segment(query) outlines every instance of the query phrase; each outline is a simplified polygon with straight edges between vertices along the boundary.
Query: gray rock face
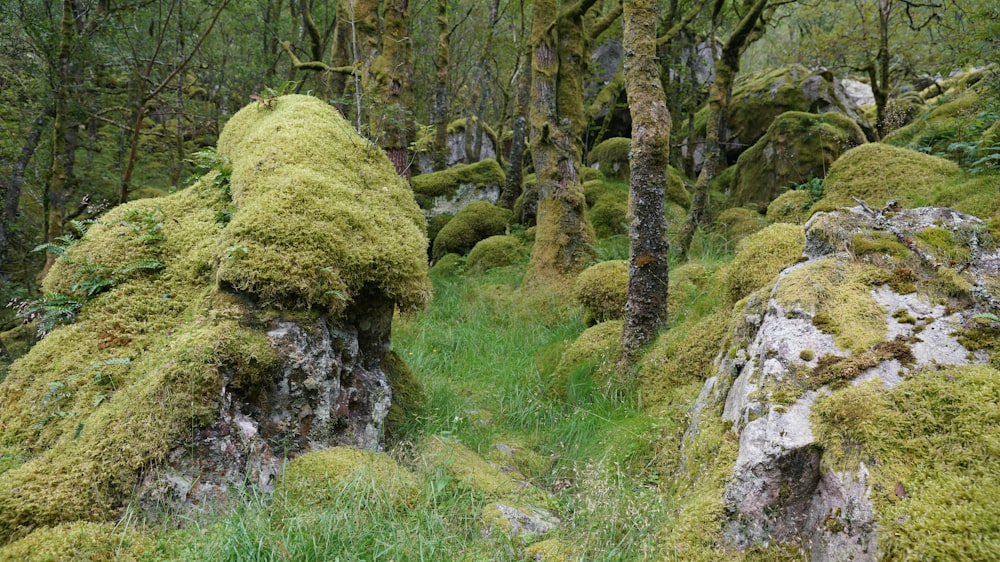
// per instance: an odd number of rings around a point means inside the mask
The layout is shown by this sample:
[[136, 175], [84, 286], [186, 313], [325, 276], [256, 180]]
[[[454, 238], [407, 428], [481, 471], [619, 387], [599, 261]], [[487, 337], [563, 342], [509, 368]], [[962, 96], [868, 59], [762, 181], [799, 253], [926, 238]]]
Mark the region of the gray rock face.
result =
[[[447, 143], [448, 151], [446, 159], [446, 168], [466, 162], [465, 139], [467, 129], [463, 128], [447, 135]], [[476, 161], [497, 158], [497, 149], [491, 137], [484, 133], [482, 139], [482, 145], [480, 153]], [[430, 153], [423, 152], [417, 155], [416, 164], [421, 173], [430, 173], [434, 171]]]
[[497, 530], [504, 532], [511, 538], [526, 538], [543, 534], [554, 529], [560, 524], [560, 520], [547, 510], [534, 506], [519, 506], [501, 502], [497, 502], [487, 506], [484, 511], [493, 512], [493, 518], [499, 518], [498, 524], [486, 528], [485, 532], [489, 534]]
[[484, 201], [495, 205], [499, 199], [502, 187], [499, 183], [493, 183], [482, 185], [477, 185], [473, 183], [461, 183], [453, 196], [443, 195], [434, 197], [424, 212], [425, 216], [429, 219], [435, 216], [445, 213], [456, 214], [471, 203], [477, 201]]
[[233, 388], [228, 380], [222, 391], [218, 416], [211, 425], [193, 431], [190, 443], [169, 452], [161, 469], [145, 475], [138, 495], [144, 511], [153, 519], [166, 510], [182, 513], [222, 509], [233, 492], [250, 486], [268, 493], [285, 460], [310, 451], [336, 446], [347, 446], [377, 450], [392, 394], [388, 378], [381, 365], [389, 344], [389, 334], [393, 303], [377, 300], [353, 307], [343, 320], [335, 321], [323, 316], [310, 323], [287, 319], [274, 319], [266, 333], [270, 345], [280, 358], [281, 366], [268, 382], [249, 388]]
[[[779, 399], [773, 389], [814, 368], [822, 355], [850, 357], [852, 352], [839, 348], [831, 335], [822, 332], [811, 322], [816, 310], [785, 309], [774, 296], [791, 273], [819, 258], [853, 259], [848, 252], [854, 236], [875, 230], [912, 238], [922, 229], [933, 227], [974, 232], [980, 220], [946, 209], [922, 208], [892, 213], [870, 212], [861, 207], [817, 215], [806, 226], [806, 256], [811, 260], [783, 271], [766, 303], [748, 303], [744, 325], [746, 333], [733, 335], [740, 348], [719, 356], [717, 374], [707, 381], [694, 408], [693, 420], [708, 405], [724, 401], [723, 419], [732, 423], [732, 431], [739, 435], [738, 456], [723, 497], [727, 507], [726, 540], [737, 549], [775, 541], [802, 545], [814, 561], [878, 560], [876, 516], [870, 499], [867, 468], [861, 463], [854, 472], [838, 473], [822, 465], [823, 452], [813, 435], [809, 416], [815, 400], [831, 391], [826, 387], [800, 390], [790, 403], [787, 395]], [[871, 298], [885, 310], [886, 342], [904, 338], [915, 360], [907, 366], [892, 358], [860, 372], [851, 384], [878, 378], [887, 389], [900, 383], [907, 370], [932, 365], [982, 363], [988, 358], [982, 353], [971, 354], [953, 335], [970, 313], [955, 312], [915, 294], [900, 294], [885, 285], [871, 290]], [[996, 279], [997, 250], [985, 251], [973, 249], [971, 261], [963, 269], [990, 292], [989, 280]], [[691, 425], [684, 441], [688, 443], [697, 426]], [[975, 235], [969, 235], [970, 245], [975, 246]]]

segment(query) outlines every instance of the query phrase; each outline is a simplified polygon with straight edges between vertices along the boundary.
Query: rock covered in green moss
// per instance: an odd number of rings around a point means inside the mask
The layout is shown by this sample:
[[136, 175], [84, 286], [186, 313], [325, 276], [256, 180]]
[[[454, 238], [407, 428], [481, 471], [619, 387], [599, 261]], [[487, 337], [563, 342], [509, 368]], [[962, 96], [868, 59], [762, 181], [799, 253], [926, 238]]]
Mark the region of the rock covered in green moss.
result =
[[854, 121], [840, 113], [831, 113], [814, 114], [794, 111], [781, 114], [770, 124], [765, 135], [743, 153], [737, 161], [729, 204], [736, 206], [753, 205], [762, 211], [779, 195], [792, 186], [800, 184], [813, 177], [822, 178], [833, 163], [843, 152], [867, 142], [864, 133]]
[[613, 387], [622, 381], [615, 381], [615, 365], [621, 353], [621, 338], [623, 327], [623, 320], [611, 320], [594, 325], [583, 332], [563, 353], [549, 383], [549, 390], [557, 397], [586, 398], [592, 393], [607, 394], [617, 389]]
[[590, 324], [623, 318], [628, 288], [628, 262], [624, 260], [608, 260], [594, 265], [586, 269], [578, 275], [574, 283], [573, 292], [575, 298], [585, 307], [585, 323]]
[[384, 453], [346, 447], [333, 447], [299, 456], [287, 464], [275, 485], [275, 497], [300, 509], [321, 509], [325, 506], [336, 505], [338, 497], [346, 496], [359, 502], [383, 499], [398, 505], [405, 505], [412, 502], [419, 492], [414, 476]]
[[766, 217], [767, 223], [776, 223], [781, 222], [793, 224], [804, 224], [810, 215], [809, 210], [814, 201], [812, 196], [808, 191], [800, 189], [794, 189], [786, 191], [773, 200], [767, 207]]
[[78, 522], [38, 529], [25, 537], [0, 548], [0, 559], [14, 561], [31, 561], [132, 562], [145, 559], [143, 553], [152, 550], [152, 541], [135, 532], [110, 524], [83, 522]]
[[614, 137], [605, 140], [593, 147], [587, 157], [587, 163], [591, 165], [598, 164], [600, 172], [607, 178], [613, 178], [627, 181], [629, 177], [629, 163], [628, 156], [631, 139], [625, 137]]
[[76, 304], [76, 321], [56, 328], [11, 367], [0, 387], [0, 447], [17, 452], [19, 458], [0, 474], [0, 544], [39, 528], [83, 520], [113, 520], [127, 503], [155, 518], [165, 510], [223, 509], [231, 491], [254, 485], [266, 492], [284, 457], [335, 444], [377, 447], [393, 391], [382, 368], [395, 307], [418, 308], [430, 299], [422, 215], [386, 157], [355, 134], [334, 109], [311, 97], [291, 96], [277, 99], [270, 109], [254, 103], [237, 114], [223, 132], [220, 165], [191, 186], [167, 197], [132, 202], [108, 211], [54, 265], [44, 282], [45, 290]]
[[[740, 75], [734, 83], [728, 117], [728, 128], [723, 137], [729, 139], [727, 161], [734, 162], [747, 149], [763, 137], [774, 119], [783, 113], [790, 111], [808, 112], [813, 114], [834, 112], [842, 114], [859, 125], [870, 140], [874, 138], [873, 129], [829, 71], [823, 70], [812, 71], [800, 65]], [[703, 143], [705, 127], [708, 116], [707, 105], [695, 115], [695, 127], [700, 135], [699, 144]], [[696, 163], [700, 168], [700, 159]]]
[[474, 201], [486, 201], [495, 205], [505, 182], [505, 174], [495, 159], [487, 159], [470, 164], [460, 164], [441, 171], [423, 174], [413, 177], [412, 186], [418, 204], [424, 209], [427, 216], [432, 217], [445, 213], [454, 214]]
[[523, 261], [527, 256], [526, 248], [517, 237], [509, 235], [499, 235], [487, 238], [476, 243], [466, 258], [466, 265], [470, 271], [485, 271], [499, 267], [514, 265]]
[[737, 254], [730, 266], [725, 282], [731, 302], [736, 302], [771, 281], [779, 272], [800, 260], [804, 249], [805, 238], [802, 226], [779, 223], [770, 226], [742, 240], [737, 249]]
[[714, 222], [714, 226], [730, 244], [735, 244], [750, 235], [763, 229], [766, 225], [764, 217], [752, 209], [744, 207], [733, 207], [719, 213]]
[[627, 234], [628, 230], [627, 216], [628, 212], [627, 199], [613, 194], [609, 194], [601, 197], [588, 211], [588, 217], [593, 228], [595, 236], [600, 239]]
[[477, 201], [470, 204], [455, 215], [440, 231], [434, 240], [432, 254], [436, 259], [449, 253], [466, 254], [480, 241], [489, 237], [504, 234], [512, 218], [512, 212], [483, 201]]

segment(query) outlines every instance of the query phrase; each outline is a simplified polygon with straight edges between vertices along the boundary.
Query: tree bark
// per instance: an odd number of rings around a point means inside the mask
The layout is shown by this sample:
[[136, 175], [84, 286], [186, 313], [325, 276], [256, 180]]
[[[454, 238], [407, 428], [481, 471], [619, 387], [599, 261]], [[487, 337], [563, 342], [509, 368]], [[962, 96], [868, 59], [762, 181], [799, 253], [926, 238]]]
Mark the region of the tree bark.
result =
[[630, 241], [628, 293], [622, 337], [622, 360], [625, 365], [632, 365], [641, 350], [654, 340], [658, 331], [666, 323], [669, 267], [669, 243], [666, 238], [665, 202], [666, 172], [669, 161], [671, 120], [656, 60], [656, 10], [654, 0], [624, 0], [625, 26], [623, 40], [625, 56], [625, 83], [632, 123], [632, 132], [629, 158], [630, 172]]
[[[521, 59], [518, 71], [517, 91], [515, 105], [515, 115], [512, 125], [511, 149], [508, 162], [505, 185], [499, 201], [499, 205], [512, 210], [517, 199], [521, 194], [523, 182], [524, 158], [526, 147], [528, 105], [530, 100], [531, 72], [531, 58], [529, 50]], [[514, 217], [520, 221], [521, 217]]]
[[447, 143], [447, 119], [448, 115], [447, 94], [450, 31], [447, 13], [447, 0], [437, 0], [437, 20], [438, 40], [434, 59], [435, 69], [435, 80], [434, 95], [431, 112], [431, 124], [434, 128], [434, 138], [431, 150], [431, 157], [433, 170], [438, 171], [445, 169], [447, 165], [448, 148]]
[[381, 138], [381, 144], [399, 175], [409, 179], [409, 149], [414, 136], [413, 115], [414, 98], [413, 87], [413, 70], [411, 42], [408, 31], [409, 0], [387, 0], [384, 9], [380, 53], [372, 66], [373, 86], [372, 98], [381, 106], [371, 113], [369, 129], [376, 136]]
[[21, 189], [23, 185], [25, 171], [39, 144], [46, 120], [52, 113], [52, 108], [46, 108], [34, 119], [19, 156], [13, 164], [9, 183], [4, 188], [3, 201], [3, 214], [0, 218], [0, 271], [2, 271], [10, 244], [9, 234], [10, 228], [17, 219]]

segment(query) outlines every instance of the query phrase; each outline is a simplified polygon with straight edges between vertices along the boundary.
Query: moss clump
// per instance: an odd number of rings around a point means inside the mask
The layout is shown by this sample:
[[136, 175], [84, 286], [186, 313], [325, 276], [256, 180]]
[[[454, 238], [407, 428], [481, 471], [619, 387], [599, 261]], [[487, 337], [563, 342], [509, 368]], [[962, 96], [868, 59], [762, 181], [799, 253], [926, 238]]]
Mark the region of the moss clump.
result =
[[731, 302], [736, 302], [772, 281], [779, 272], [798, 261], [802, 255], [805, 243], [804, 231], [802, 226], [777, 223], [749, 236], [739, 243], [738, 252], [730, 266], [725, 281], [728, 295]]
[[413, 476], [384, 453], [346, 447], [333, 447], [299, 456], [286, 465], [280, 478], [275, 485], [275, 494], [280, 500], [298, 508], [316, 509], [333, 504], [336, 497], [349, 489], [367, 498], [387, 498], [399, 505], [405, 505], [413, 502], [419, 492]]
[[497, 499], [506, 496], [518, 495], [523, 488], [509, 476], [460, 443], [435, 436], [423, 440], [419, 446], [423, 462], [430, 467], [443, 470], [453, 478], [453, 483], [490, 498]]
[[441, 230], [451, 221], [454, 216], [452, 213], [441, 213], [430, 218], [427, 223], [427, 235], [429, 240], [433, 241]]
[[754, 210], [742, 207], [734, 207], [721, 212], [714, 222], [716, 228], [730, 243], [734, 244], [746, 237], [763, 229], [766, 225], [764, 217]]
[[588, 166], [597, 163], [600, 171], [605, 177], [625, 180], [629, 179], [629, 163], [628, 158], [631, 139], [623, 137], [614, 137], [605, 140], [593, 147], [587, 157]]
[[956, 164], [947, 160], [915, 151], [879, 143], [869, 143], [848, 151], [832, 165], [824, 181], [824, 198], [817, 202], [814, 208], [832, 208], [856, 205], [852, 197], [862, 200], [873, 208], [881, 208], [890, 200], [897, 200], [907, 207], [929, 202], [934, 193], [945, 190], [951, 183], [962, 180], [961, 172]]
[[833, 163], [843, 152], [867, 142], [864, 133], [854, 121], [839, 113], [816, 114], [793, 111], [781, 114], [770, 124], [765, 135], [739, 157], [736, 164], [737, 171], [733, 183], [730, 204], [737, 206], [752, 204], [763, 210], [780, 194], [792, 186], [800, 184], [813, 177], [822, 178]]
[[464, 258], [458, 254], [450, 253], [443, 256], [437, 260], [430, 270], [430, 275], [441, 276], [447, 276], [456, 275], [464, 266]]
[[643, 402], [649, 404], [656, 404], [668, 396], [671, 390], [695, 382], [699, 382], [711, 375], [712, 366], [728, 328], [728, 315], [721, 311], [698, 320], [693, 320], [679, 324], [661, 335], [642, 359], [639, 368], [639, 379]]
[[586, 398], [591, 392], [608, 393], [617, 382], [614, 375], [614, 366], [621, 352], [622, 320], [603, 322], [585, 330], [563, 353], [549, 383], [549, 390], [557, 397], [569, 397], [573, 399]]
[[672, 166], [668, 166], [667, 171], [667, 179], [665, 195], [666, 201], [673, 203], [685, 209], [689, 209], [692, 202], [692, 194], [686, 189], [683, 176], [677, 169]]
[[581, 169], [581, 178], [584, 183], [597, 180], [605, 180], [603, 173], [599, 170], [588, 166]]
[[774, 297], [787, 310], [799, 309], [812, 314], [814, 325], [821, 330], [834, 336], [835, 343], [843, 349], [861, 352], [884, 340], [887, 332], [886, 310], [869, 294], [872, 288], [885, 282], [883, 272], [875, 267], [831, 257], [813, 262], [796, 269], [784, 277], [778, 285]]
[[382, 368], [387, 375], [392, 394], [390, 407], [385, 419], [385, 429], [386, 439], [390, 441], [398, 439], [406, 430], [408, 425], [414, 424], [426, 407], [427, 398], [423, 387], [402, 358], [395, 351], [390, 350], [383, 359]]
[[628, 230], [628, 221], [627, 216], [628, 210], [627, 203], [621, 198], [610, 194], [604, 196], [596, 202], [588, 212], [588, 216], [593, 227], [595, 236], [600, 239], [626, 234]]
[[377, 290], [406, 310], [422, 306], [430, 300], [430, 287], [426, 271], [424, 220], [410, 190], [383, 153], [356, 134], [331, 105], [310, 96], [286, 96], [277, 99], [269, 111], [252, 104], [234, 115], [220, 135], [218, 154], [232, 165], [231, 190], [235, 212], [219, 239], [216, 258], [218, 280], [269, 302], [321, 305], [337, 313], [362, 290]]
[[467, 271], [480, 272], [499, 267], [503, 267], [521, 263], [527, 258], [527, 252], [519, 239], [509, 235], [500, 235], [487, 238], [476, 243], [466, 258]]
[[922, 230], [915, 235], [917, 244], [944, 264], [966, 263], [971, 257], [971, 248], [966, 242], [958, 238], [957, 234], [947, 229], [936, 227], [931, 227]]
[[813, 203], [813, 198], [807, 190], [794, 189], [786, 191], [773, 200], [767, 207], [766, 216], [767, 223], [775, 223], [804, 224], [810, 216], [809, 210]]
[[463, 209], [441, 229], [434, 241], [432, 254], [434, 258], [439, 258], [448, 253], [467, 254], [479, 241], [492, 236], [504, 234], [512, 218], [511, 212], [486, 202], [479, 201], [471, 203]]
[[900, 339], [879, 342], [867, 350], [847, 358], [839, 356], [825, 355], [819, 358], [817, 365], [808, 378], [807, 388], [813, 389], [825, 385], [831, 385], [835, 388], [843, 385], [855, 379], [867, 370], [877, 366], [885, 361], [897, 360], [904, 366], [912, 365], [915, 359], [908, 344]]
[[874, 255], [882, 256], [883, 255], [898, 258], [905, 258], [910, 255], [910, 251], [893, 236], [883, 233], [873, 233], [870, 235], [858, 234], [853, 237], [851, 246], [855, 255], [859, 257]]
[[808, 362], [812, 361], [815, 357], [815, 352], [811, 349], [804, 349], [800, 352], [799, 356], [801, 360]]
[[532, 544], [526, 547], [523, 552], [525, 559], [548, 562], [568, 562], [578, 560], [582, 557], [579, 552], [574, 546], [559, 539], [547, 539]]
[[488, 187], [503, 187], [505, 180], [504, 172], [495, 159], [486, 159], [470, 164], [460, 164], [444, 170], [412, 177], [412, 189], [419, 200], [427, 200], [440, 196], [454, 196], [461, 185], [473, 185], [479, 188]]
[[996, 405], [1000, 400], [1000, 372], [989, 367], [971, 366], [939, 370], [929, 369], [913, 374], [892, 390], [884, 390], [878, 381], [848, 387], [816, 402], [812, 415], [813, 432], [824, 449], [823, 461], [835, 470], [856, 471], [860, 460], [868, 467], [874, 507], [880, 524], [879, 544], [882, 555], [889, 559], [963, 560], [990, 560], [1000, 558], [1000, 513], [992, 507], [1000, 493], [1000, 465], [995, 461], [1000, 451], [1000, 429]]
[[573, 293], [575, 298], [585, 307], [585, 322], [589, 325], [607, 320], [623, 318], [628, 288], [628, 262], [624, 260], [609, 260], [594, 265], [581, 272], [574, 283]]
[[971, 351], [985, 351], [989, 356], [991, 365], [1000, 370], [1000, 326], [992, 325], [979, 325], [965, 329], [955, 334], [959, 342], [967, 349]]
[[130, 562], [143, 559], [143, 553], [152, 550], [152, 541], [136, 533], [123, 530], [114, 525], [84, 522], [77, 522], [53, 527], [49, 527], [36, 530], [27, 536], [0, 548], [0, 559], [14, 561], [62, 561], [101, 562], [105, 561]]

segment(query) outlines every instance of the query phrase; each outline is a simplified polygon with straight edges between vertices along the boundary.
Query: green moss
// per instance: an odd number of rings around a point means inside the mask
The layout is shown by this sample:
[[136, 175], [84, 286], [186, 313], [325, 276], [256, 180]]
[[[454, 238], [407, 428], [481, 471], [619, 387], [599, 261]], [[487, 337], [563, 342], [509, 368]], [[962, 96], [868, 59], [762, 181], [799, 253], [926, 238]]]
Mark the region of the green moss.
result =
[[349, 488], [360, 493], [362, 497], [381, 497], [388, 498], [399, 506], [412, 503], [419, 493], [414, 477], [387, 455], [366, 450], [346, 447], [333, 447], [299, 456], [286, 465], [282, 474], [275, 484], [275, 495], [281, 501], [297, 508], [320, 509], [325, 505], [333, 504], [335, 497]]
[[977, 325], [962, 330], [956, 334], [959, 342], [967, 349], [971, 351], [986, 351], [990, 358], [990, 363], [996, 368], [1000, 369], [1000, 327], [993, 325]]
[[504, 234], [512, 218], [510, 211], [491, 204], [487, 202], [478, 201], [469, 204], [441, 229], [434, 241], [432, 255], [437, 259], [448, 253], [467, 254], [479, 241], [492, 236]]
[[870, 235], [862, 234], [858, 234], [853, 237], [851, 246], [855, 255], [860, 257], [870, 255], [885, 255], [897, 258], [904, 258], [910, 255], [910, 251], [893, 236], [885, 233], [873, 233]]
[[466, 263], [469, 272], [486, 271], [494, 268], [508, 266], [522, 263], [527, 257], [526, 249], [518, 238], [508, 235], [499, 235], [487, 238], [476, 243], [466, 258]]
[[594, 229], [595, 235], [599, 240], [613, 236], [626, 234], [628, 230], [628, 221], [627, 217], [628, 209], [626, 201], [616, 195], [610, 194], [604, 196], [596, 202], [588, 212], [589, 219]]
[[427, 223], [427, 235], [429, 240], [433, 241], [442, 228], [451, 221], [454, 215], [450, 213], [441, 213], [429, 219]]
[[[453, 485], [458, 485], [493, 499], [521, 495], [522, 487], [509, 476], [463, 445], [451, 440], [435, 436], [431, 436], [421, 442], [419, 448], [423, 462], [428, 468], [442, 470], [451, 476]], [[541, 495], [540, 492], [524, 491], [527, 496]]]
[[766, 226], [764, 217], [754, 210], [742, 207], [732, 207], [720, 213], [714, 222], [715, 227], [729, 242], [733, 244], [752, 234], [761, 230]]
[[599, 180], [591, 180], [584, 183], [584, 195], [588, 206], [593, 207], [600, 199], [610, 198], [618, 200], [624, 203], [627, 202], [629, 194], [629, 185], [625, 182], [601, 179]]
[[404, 433], [408, 426], [418, 421], [420, 415], [425, 411], [427, 398], [423, 387], [402, 358], [395, 351], [390, 350], [383, 360], [382, 367], [387, 376], [392, 393], [391, 403], [385, 419], [385, 434], [388, 441], [398, 440]]
[[886, 312], [874, 299], [870, 293], [873, 284], [881, 284], [883, 280], [882, 272], [872, 266], [831, 257], [809, 263], [791, 272], [781, 280], [775, 292], [775, 298], [786, 310], [799, 309], [812, 313], [814, 326], [834, 336], [835, 343], [842, 349], [862, 352], [884, 339], [887, 331]]
[[767, 206], [766, 221], [771, 224], [775, 223], [804, 224], [810, 216], [809, 208], [813, 205], [813, 197], [806, 190], [788, 190], [777, 197]]
[[464, 258], [458, 254], [453, 253], [449, 253], [438, 259], [430, 270], [431, 276], [448, 276], [455, 275], [464, 268]]
[[800, 359], [807, 362], [812, 361], [815, 357], [815, 352], [811, 349], [803, 349], [799, 355]]
[[609, 394], [620, 381], [615, 380], [615, 365], [621, 352], [621, 341], [623, 322], [619, 320], [601, 322], [584, 331], [563, 353], [549, 383], [549, 389], [552, 394], [561, 398], [567, 396], [575, 401], [586, 397], [591, 393]]
[[17, 467], [24, 463], [25, 457], [24, 452], [17, 448], [12, 446], [0, 446], [0, 474]]
[[736, 206], [752, 204], [763, 210], [779, 195], [792, 186], [800, 184], [813, 177], [822, 178], [833, 163], [845, 151], [866, 142], [865, 135], [854, 121], [838, 113], [814, 114], [794, 111], [781, 114], [769, 126], [765, 135], [739, 157], [736, 164], [737, 171], [733, 183], [730, 204]]
[[814, 208], [848, 206], [856, 206], [852, 197], [860, 199], [873, 208], [881, 208], [890, 200], [899, 200], [903, 206], [909, 207], [929, 202], [934, 193], [942, 191], [951, 183], [961, 179], [961, 173], [957, 165], [950, 161], [910, 150], [879, 143], [870, 143], [848, 151], [832, 165], [824, 181], [824, 198], [817, 202]]
[[929, 369], [915, 373], [891, 390], [884, 390], [878, 381], [846, 388], [816, 402], [812, 416], [813, 431], [824, 450], [823, 462], [837, 470], [857, 471], [858, 461], [864, 461], [869, 471], [868, 481], [873, 490], [872, 499], [880, 525], [879, 544], [882, 555], [889, 559], [984, 560], [1000, 558], [1000, 514], [992, 507], [1000, 491], [1000, 466], [994, 461], [1000, 453], [1000, 431], [996, 405], [1000, 400], [1000, 372], [989, 367], [972, 366], [943, 369]]
[[63, 561], [100, 562], [104, 561], [129, 562], [143, 559], [143, 553], [151, 549], [152, 544], [149, 539], [131, 530], [124, 530], [116, 525], [82, 522], [39, 529], [21, 539], [0, 548], [0, 559], [14, 561], [59, 562]]
[[785, 268], [799, 261], [804, 248], [805, 240], [803, 228], [797, 225], [777, 223], [749, 236], [741, 241], [736, 255], [728, 270], [725, 282], [730, 301], [735, 302], [769, 283]]
[[903, 366], [911, 366], [915, 359], [909, 346], [905, 341], [897, 340], [879, 342], [866, 351], [847, 357], [828, 355], [819, 358], [817, 365], [806, 381], [806, 388], [814, 389], [824, 385], [831, 385], [836, 388], [854, 380], [865, 371], [877, 366], [882, 362], [895, 359]]
[[684, 178], [680, 172], [672, 166], [668, 166], [667, 171], [667, 179], [665, 195], [667, 202], [671, 202], [685, 209], [689, 209], [692, 202], [692, 196], [685, 186]]
[[671, 390], [695, 382], [699, 382], [711, 375], [712, 366], [728, 328], [728, 314], [721, 311], [698, 320], [691, 320], [680, 324], [661, 334], [655, 343], [641, 360], [638, 373], [643, 402], [647, 404], [656, 404], [670, 395]]
[[486, 159], [470, 164], [460, 164], [442, 171], [419, 175], [412, 178], [412, 187], [418, 201], [425, 200], [440, 196], [454, 196], [460, 185], [471, 184], [477, 187], [503, 187], [505, 180], [504, 172], [495, 159]]
[[905, 324], [916, 324], [917, 320], [905, 309], [898, 309], [891, 315], [899, 322]]
[[968, 244], [961, 240], [956, 240], [957, 236], [952, 231], [937, 227], [931, 227], [920, 231], [916, 234], [917, 244], [945, 264], [965, 263], [971, 258], [971, 249]]
[[547, 562], [568, 562], [579, 560], [581, 555], [577, 549], [572, 545], [560, 539], [547, 539], [532, 544], [524, 549], [523, 554], [526, 559]]
[[628, 274], [628, 262], [624, 260], [609, 260], [594, 265], [581, 272], [574, 283], [573, 293], [575, 298], [585, 307], [585, 322], [592, 324], [609, 320], [623, 318], [625, 305], [627, 297]]
[[597, 169], [588, 166], [581, 169], [581, 178], [584, 183], [592, 181], [605, 180], [605, 177], [601, 171]]
[[624, 137], [614, 137], [605, 140], [592, 148], [587, 157], [587, 163], [591, 165], [597, 163], [600, 171], [605, 177], [627, 180], [629, 176], [629, 164], [628, 157], [631, 139]]

